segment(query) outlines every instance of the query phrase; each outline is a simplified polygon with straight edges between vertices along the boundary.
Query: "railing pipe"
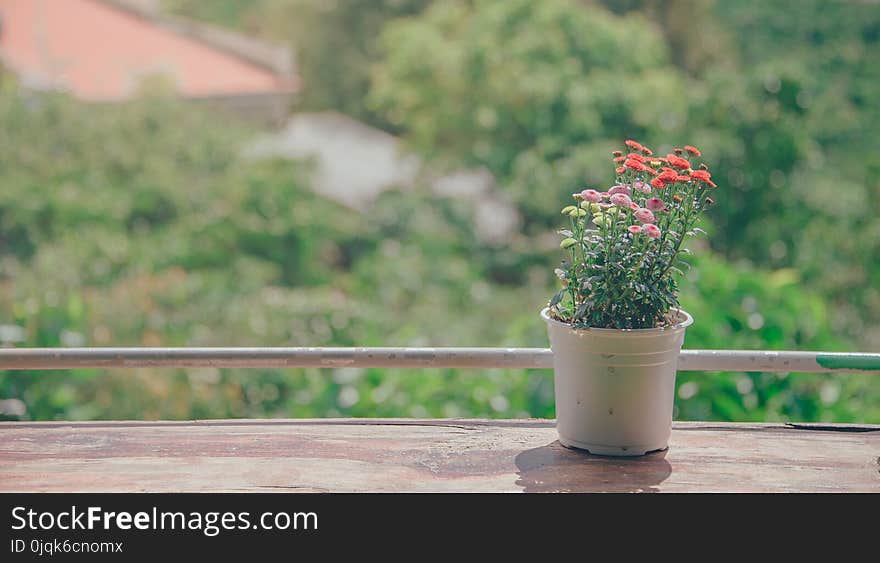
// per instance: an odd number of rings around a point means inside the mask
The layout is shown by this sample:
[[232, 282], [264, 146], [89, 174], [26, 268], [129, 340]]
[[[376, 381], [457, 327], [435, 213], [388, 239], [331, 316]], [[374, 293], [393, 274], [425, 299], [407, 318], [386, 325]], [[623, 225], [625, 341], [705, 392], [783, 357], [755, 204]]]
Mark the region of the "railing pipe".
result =
[[[307, 348], [260, 348], [235, 347], [227, 348], [0, 348], [0, 370], [58, 370], [88, 368], [212, 367], [221, 368], [301, 368], [307, 367], [330, 368], [347, 367], [370, 368], [552, 368], [552, 351], [545, 348]], [[880, 374], [880, 354], [866, 353], [849, 353], [743, 350], [682, 350], [679, 359], [679, 371], [809, 372], [836, 372]]]

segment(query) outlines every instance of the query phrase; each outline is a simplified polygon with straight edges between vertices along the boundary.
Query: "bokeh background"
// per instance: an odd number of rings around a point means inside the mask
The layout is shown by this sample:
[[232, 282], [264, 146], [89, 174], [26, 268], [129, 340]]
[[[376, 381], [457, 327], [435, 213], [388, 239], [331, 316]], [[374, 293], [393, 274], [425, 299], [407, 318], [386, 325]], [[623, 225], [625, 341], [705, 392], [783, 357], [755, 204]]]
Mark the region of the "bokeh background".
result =
[[[880, 352], [880, 3], [870, 1], [649, 0], [0, 0], [0, 346], [547, 346], [538, 312], [554, 290], [560, 207], [576, 189], [607, 186], [614, 176], [609, 153], [631, 137], [662, 151], [688, 143], [701, 148], [719, 184], [717, 204], [703, 226], [711, 236], [692, 245], [698, 257], [681, 289], [681, 303], [696, 318], [685, 347]], [[0, 372], [0, 417], [7, 420], [374, 416], [417, 417], [553, 417], [552, 375], [542, 370], [237, 369]], [[675, 418], [687, 420], [880, 422], [880, 384], [872, 375], [680, 373]]]

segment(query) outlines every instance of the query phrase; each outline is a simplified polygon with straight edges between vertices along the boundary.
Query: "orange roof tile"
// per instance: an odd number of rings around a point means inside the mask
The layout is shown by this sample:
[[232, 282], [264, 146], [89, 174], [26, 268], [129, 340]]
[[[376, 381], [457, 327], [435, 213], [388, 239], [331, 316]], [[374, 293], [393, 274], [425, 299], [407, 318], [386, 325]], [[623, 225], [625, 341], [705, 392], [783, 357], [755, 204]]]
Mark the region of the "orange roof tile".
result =
[[65, 89], [81, 99], [92, 101], [110, 101], [123, 99], [133, 94], [145, 77], [160, 74], [169, 77], [182, 95], [192, 97], [281, 92], [288, 90], [282, 77], [265, 68], [196, 40], [173, 32], [135, 15], [96, 0], [0, 0], [1, 27], [0, 32], [0, 59], [7, 68], [31, 82]]

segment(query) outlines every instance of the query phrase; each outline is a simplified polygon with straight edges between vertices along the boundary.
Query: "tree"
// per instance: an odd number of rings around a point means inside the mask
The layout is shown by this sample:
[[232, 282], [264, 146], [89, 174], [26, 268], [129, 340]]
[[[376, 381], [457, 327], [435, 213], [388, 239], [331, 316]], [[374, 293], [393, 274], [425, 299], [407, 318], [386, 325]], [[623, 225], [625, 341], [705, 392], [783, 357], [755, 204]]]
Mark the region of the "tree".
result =
[[174, 13], [244, 30], [270, 40], [287, 44], [294, 50], [303, 88], [296, 109], [310, 111], [334, 110], [386, 129], [391, 129], [393, 125], [363, 103], [369, 88], [371, 67], [378, 61], [380, 54], [378, 38], [383, 27], [390, 19], [418, 14], [431, 0], [223, 0], [206, 2], [202, 0], [166, 0], [165, 7]]
[[577, 188], [606, 181], [607, 159], [622, 137], [637, 137], [650, 143], [656, 137], [681, 130], [687, 112], [683, 97], [687, 79], [671, 65], [662, 35], [641, 15], [615, 16], [599, 6], [586, 7], [573, 1], [538, 2], [514, 0], [503, 2], [435, 2], [422, 16], [390, 22], [383, 33], [384, 59], [376, 69], [371, 96], [372, 106], [400, 129], [412, 146], [433, 162], [453, 166], [486, 166], [514, 199], [530, 223], [545, 229], [554, 222], [559, 201]]

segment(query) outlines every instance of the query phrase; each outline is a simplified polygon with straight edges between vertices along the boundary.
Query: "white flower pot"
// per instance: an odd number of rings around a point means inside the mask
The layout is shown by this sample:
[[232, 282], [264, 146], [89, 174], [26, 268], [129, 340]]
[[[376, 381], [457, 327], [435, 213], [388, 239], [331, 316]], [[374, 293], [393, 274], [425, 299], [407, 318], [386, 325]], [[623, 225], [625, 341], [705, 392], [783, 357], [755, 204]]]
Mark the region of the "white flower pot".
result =
[[560, 441], [564, 446], [586, 450], [597, 455], [636, 456], [667, 448], [671, 427], [678, 356], [683, 343], [686, 329], [694, 320], [687, 312], [679, 311], [680, 322], [676, 326], [653, 329], [574, 329], [569, 325], [550, 318], [546, 307], [540, 314], [546, 322], [553, 355], [557, 428]]

